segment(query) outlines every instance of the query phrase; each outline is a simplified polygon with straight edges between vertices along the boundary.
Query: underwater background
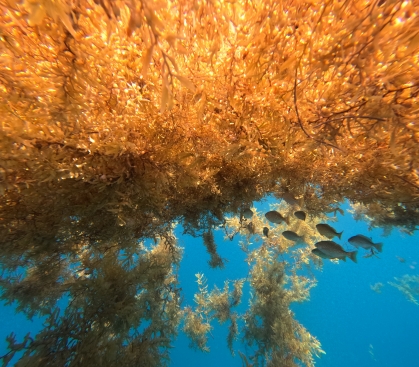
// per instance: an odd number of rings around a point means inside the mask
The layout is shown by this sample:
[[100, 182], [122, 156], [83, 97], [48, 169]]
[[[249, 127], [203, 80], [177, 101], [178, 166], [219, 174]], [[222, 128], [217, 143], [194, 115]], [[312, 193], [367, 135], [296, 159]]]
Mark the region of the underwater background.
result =
[[[347, 242], [348, 238], [356, 234], [364, 234], [383, 244], [383, 252], [371, 257], [363, 257], [369, 252], [360, 248], [357, 263], [350, 261], [336, 263], [325, 259], [321, 271], [310, 265], [302, 271], [317, 279], [317, 285], [311, 289], [309, 301], [293, 304], [291, 308], [299, 322], [314, 336], [318, 338], [325, 353], [316, 359], [316, 366], [323, 367], [342, 366], [417, 367], [419, 358], [419, 305], [407, 299], [401, 291], [392, 285], [405, 276], [417, 276], [419, 272], [419, 235], [412, 236], [394, 229], [390, 234], [384, 234], [380, 228], [369, 229], [367, 223], [353, 220], [350, 204], [340, 206], [346, 213], [342, 216], [339, 212], [332, 225], [339, 231], [343, 231], [342, 240], [335, 240], [347, 250], [353, 249]], [[249, 267], [245, 260], [247, 255], [238, 247], [239, 236], [230, 241], [225, 239], [222, 231], [215, 231], [215, 240], [219, 245], [217, 250], [222, 258], [228, 260], [224, 269], [211, 269], [208, 264], [209, 256], [202, 243], [202, 239], [183, 234], [179, 226], [175, 233], [184, 252], [179, 273], [179, 279], [183, 294], [183, 305], [195, 306], [193, 296], [198, 290], [195, 273], [204, 273], [210, 290], [215, 285], [221, 290], [225, 280], [233, 280], [246, 277]], [[190, 341], [182, 331], [172, 345], [170, 366], [242, 366], [243, 362], [239, 355], [232, 356], [226, 345], [227, 327], [221, 326], [216, 322], [209, 338], [209, 354], [189, 348]], [[16, 314], [13, 307], [2, 304], [0, 312], [0, 355], [7, 352], [5, 338], [13, 331], [20, 340], [30, 331], [32, 336], [42, 328], [42, 319], [27, 320], [22, 314]], [[253, 206], [260, 213], [269, 210], [271, 204], [277, 203], [277, 199], [271, 197]], [[245, 282], [243, 299], [237, 310], [244, 313], [248, 306], [250, 290]], [[419, 282], [410, 283], [412, 295], [419, 299]], [[263, 239], [257, 234], [251, 237], [254, 248], [262, 245]], [[240, 339], [233, 344], [236, 350], [247, 351]], [[66, 300], [60, 300], [61, 308], [65, 308]]]
[[[419, 0], [394, 1], [378, 0], [313, 1], [299, 0], [193, 0], [0, 0], [0, 359], [4, 366], [29, 367], [122, 367], [203, 366], [290, 367], [337, 366], [418, 366], [419, 254]], [[354, 249], [348, 242], [361, 246], [356, 262]]]

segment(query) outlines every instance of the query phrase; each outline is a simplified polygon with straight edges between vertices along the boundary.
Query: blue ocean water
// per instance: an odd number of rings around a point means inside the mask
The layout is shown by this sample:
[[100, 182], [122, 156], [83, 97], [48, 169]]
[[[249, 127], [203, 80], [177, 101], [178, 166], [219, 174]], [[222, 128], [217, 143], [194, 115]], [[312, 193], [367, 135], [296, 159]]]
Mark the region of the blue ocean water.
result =
[[[358, 264], [353, 263], [349, 260], [337, 264], [325, 259], [322, 271], [313, 271], [318, 281], [317, 286], [312, 289], [309, 301], [292, 305], [292, 309], [298, 321], [319, 339], [325, 352], [316, 362], [317, 367], [397, 367], [417, 367], [419, 363], [419, 306], [407, 300], [399, 290], [389, 284], [404, 275], [419, 275], [419, 233], [410, 236], [395, 229], [389, 236], [383, 237], [383, 229], [374, 229], [369, 231], [367, 223], [355, 221], [347, 209], [351, 208], [346, 204], [340, 208], [345, 209], [345, 216], [337, 214], [338, 221], [332, 224], [339, 231], [343, 230], [342, 240], [338, 242], [348, 249], [353, 249], [347, 242], [348, 238], [359, 233], [373, 238], [374, 242], [384, 242], [383, 252], [375, 257], [363, 258], [369, 252], [361, 249], [358, 254]], [[224, 270], [210, 269], [207, 263], [209, 257], [205, 252], [199, 239], [182, 237], [185, 254], [180, 273], [180, 280], [186, 295], [185, 302], [193, 306], [193, 293], [198, 291], [193, 274], [200, 272], [207, 276], [209, 288], [215, 283], [221, 289], [225, 279], [235, 279], [245, 276], [248, 270], [244, 253], [238, 248], [237, 241], [223, 241], [223, 236], [219, 232], [216, 241], [220, 255], [229, 260]], [[243, 365], [239, 356], [232, 357], [226, 346], [227, 326], [223, 327], [215, 324], [209, 341], [210, 353], [196, 352], [188, 348], [189, 341], [182, 334], [176, 342], [172, 354], [172, 367], [193, 366], [211, 367], [218, 365], [239, 367]], [[259, 211], [267, 211], [273, 199], [254, 205]], [[383, 284], [382, 292], [377, 294], [370, 286], [379, 282]], [[244, 352], [246, 347], [237, 342], [234, 347]], [[241, 306], [243, 312], [247, 306], [247, 299]]]
[[[325, 260], [322, 271], [313, 271], [319, 283], [311, 291], [310, 301], [291, 306], [298, 321], [320, 340], [323, 349], [326, 353], [316, 360], [316, 367], [374, 367], [417, 367], [419, 363], [419, 306], [407, 300], [400, 291], [387, 283], [406, 274], [419, 276], [419, 235], [411, 236], [394, 230], [390, 236], [383, 238], [381, 229], [368, 230], [368, 224], [361, 222], [355, 222], [347, 211], [344, 216], [338, 215], [338, 221], [332, 224], [339, 231], [344, 230], [342, 239], [339, 243], [350, 248], [346, 239], [356, 234], [363, 234], [373, 238], [374, 242], [384, 242], [383, 252], [376, 257], [363, 258], [367, 252], [360, 249], [357, 264], [350, 261], [335, 263]], [[238, 246], [238, 237], [232, 241], [224, 240], [222, 231], [214, 233], [220, 256], [228, 260], [224, 269], [211, 269], [208, 265], [209, 256], [206, 252], [201, 239], [182, 234], [182, 228], [177, 228], [176, 235], [185, 252], [180, 271], [180, 282], [184, 296], [183, 305], [194, 306], [193, 295], [198, 290], [195, 273], [203, 273], [207, 279], [209, 290], [215, 285], [222, 290], [225, 280], [233, 280], [246, 277], [249, 267], [245, 261], [246, 255]], [[196, 366], [208, 367], [218, 366], [242, 366], [242, 361], [238, 355], [232, 356], [227, 347], [226, 341], [228, 325], [219, 325], [215, 323], [208, 342], [210, 353], [205, 353], [189, 348], [189, 340], [181, 332], [171, 351], [171, 367]], [[19, 340], [28, 332], [34, 333], [42, 327], [42, 320], [36, 319], [30, 321], [20, 314], [15, 314], [13, 305], [7, 306], [2, 305], [0, 309], [0, 356], [6, 352], [5, 337], [13, 331]], [[249, 288], [244, 287], [244, 300], [237, 311], [244, 312], [248, 306]], [[272, 199], [255, 205], [259, 211], [267, 210]], [[382, 292], [378, 293], [372, 290], [370, 286], [379, 282], [383, 284]], [[238, 341], [234, 345], [236, 350], [246, 351], [245, 346]], [[261, 245], [263, 241], [255, 236], [255, 246]]]
[[[404, 274], [419, 275], [419, 235], [409, 236], [395, 230], [389, 237], [383, 237], [380, 228], [369, 231], [365, 223], [355, 221], [347, 214], [343, 217], [339, 217], [339, 223], [333, 226], [344, 230], [341, 243], [345, 243], [350, 236], [360, 233], [370, 236], [377, 242], [384, 242], [383, 252], [376, 257], [363, 258], [360, 250], [357, 264], [350, 262], [335, 264], [325, 260], [322, 272], [314, 272], [319, 284], [312, 289], [310, 302], [293, 306], [298, 320], [310, 330], [321, 342], [326, 354], [319, 359], [316, 365], [320, 367], [342, 366], [377, 367], [393, 367], [397, 366], [414, 367], [419, 365], [419, 306], [407, 300], [399, 290], [387, 283], [395, 281], [394, 277], [401, 278]], [[375, 293], [370, 286], [379, 282], [383, 284], [382, 293]], [[404, 258], [405, 262], [399, 260]]]

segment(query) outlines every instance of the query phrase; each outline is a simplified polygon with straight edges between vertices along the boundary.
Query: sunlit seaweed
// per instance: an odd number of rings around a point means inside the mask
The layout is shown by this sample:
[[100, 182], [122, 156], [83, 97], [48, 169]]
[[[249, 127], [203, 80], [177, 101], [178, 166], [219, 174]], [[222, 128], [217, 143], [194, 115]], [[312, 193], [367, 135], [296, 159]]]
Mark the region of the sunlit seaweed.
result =
[[396, 282], [387, 282], [391, 285], [395, 287], [404, 294], [405, 297], [411, 302], [417, 305], [419, 305], [417, 298], [415, 298], [419, 296], [419, 276], [409, 275], [405, 274], [402, 278], [395, 278]]
[[[318, 341], [301, 325], [294, 319], [289, 307], [291, 302], [306, 300], [308, 296], [308, 290], [312, 285], [310, 281], [305, 281], [295, 275], [290, 278], [285, 275], [285, 264], [275, 259], [279, 254], [263, 246], [252, 254], [255, 263], [250, 273], [250, 283], [254, 291], [249, 310], [245, 317], [244, 339], [249, 346], [255, 345], [257, 350], [249, 359], [257, 365], [278, 366], [297, 366], [297, 359], [307, 366], [314, 366], [313, 355], [318, 355], [323, 352]], [[286, 290], [285, 285], [291, 279], [291, 287]]]
[[383, 285], [384, 287], [383, 283], [379, 282], [376, 283], [372, 285], [370, 285], [370, 287], [373, 291], [377, 293], [381, 293], [382, 291]]
[[231, 352], [234, 353], [232, 345], [233, 341], [237, 338], [238, 332], [237, 320], [238, 316], [237, 313], [232, 312], [231, 309], [240, 303], [242, 294], [243, 280], [236, 280], [233, 285], [233, 291], [229, 292], [229, 282], [225, 281], [225, 286], [223, 292], [216, 287], [209, 293], [205, 277], [201, 274], [196, 274], [199, 292], [194, 295], [195, 306], [194, 310], [187, 308], [185, 313], [183, 330], [188, 335], [191, 340], [191, 346], [206, 352], [210, 352], [207, 343], [207, 335], [212, 329], [211, 323], [215, 318], [222, 324], [230, 319], [229, 333], [227, 339], [227, 344]]

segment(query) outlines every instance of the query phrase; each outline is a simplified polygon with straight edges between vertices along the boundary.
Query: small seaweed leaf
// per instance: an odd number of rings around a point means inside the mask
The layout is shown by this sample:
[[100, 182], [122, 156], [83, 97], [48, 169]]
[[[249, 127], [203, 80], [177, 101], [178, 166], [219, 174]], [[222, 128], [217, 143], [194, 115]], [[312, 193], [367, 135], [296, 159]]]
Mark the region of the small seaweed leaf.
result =
[[196, 89], [195, 85], [187, 78], [181, 75], [175, 74], [177, 75], [174, 75], [179, 81], [183, 86], [187, 88], [194, 93], [195, 93]]
[[154, 49], [154, 44], [150, 46], [143, 55], [142, 60], [142, 69], [141, 73], [144, 79], [146, 78], [151, 61]]
[[28, 19], [28, 24], [31, 26], [40, 25], [45, 17], [46, 15], [46, 11], [44, 6], [40, 3], [34, 2], [36, 3], [26, 2], [25, 1], [24, 5], [29, 14]]
[[169, 100], [169, 90], [167, 86], [165, 85], [164, 84], [162, 92], [161, 101], [160, 113], [164, 113], [166, 111], [168, 102]]
[[413, 52], [417, 53], [419, 46], [419, 32], [415, 32], [417, 33], [411, 38], [406, 50], [406, 55], [408, 55], [412, 53]]
[[229, 332], [227, 336], [227, 345], [230, 351], [233, 356], [235, 355], [233, 347], [233, 342], [238, 339], [238, 335], [239, 333], [237, 320], [238, 316], [237, 313], [233, 313], [230, 317], [231, 324], [230, 324], [229, 328]]
[[15, 353], [16, 352], [8, 352], [7, 354], [1, 357], [0, 358], [1, 359], [3, 364], [2, 365], [3, 367], [7, 367], [12, 358], [14, 357]]
[[243, 363], [242, 364], [243, 367], [253, 367], [254, 365], [254, 364], [249, 362], [246, 356], [240, 351], [238, 351], [239, 354], [241, 358]]

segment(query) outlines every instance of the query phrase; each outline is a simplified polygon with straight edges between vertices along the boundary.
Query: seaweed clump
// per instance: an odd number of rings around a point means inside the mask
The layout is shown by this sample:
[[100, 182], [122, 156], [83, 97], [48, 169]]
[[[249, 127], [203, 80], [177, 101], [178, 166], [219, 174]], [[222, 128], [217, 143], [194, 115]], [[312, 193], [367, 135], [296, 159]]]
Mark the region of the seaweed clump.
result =
[[417, 298], [419, 295], [419, 276], [409, 275], [405, 274], [402, 278], [395, 278], [395, 282], [389, 282], [389, 284], [393, 286], [403, 293], [406, 298], [411, 302], [417, 305], [419, 305]]
[[[168, 350], [177, 331], [180, 320], [180, 295], [175, 271], [180, 259], [180, 251], [176, 246], [173, 236], [169, 236], [172, 242], [168, 247], [165, 239], [161, 239], [158, 244], [149, 249], [139, 244], [127, 251], [122, 251], [116, 246], [103, 251], [82, 249], [79, 254], [62, 261], [70, 270], [56, 278], [54, 272], [45, 273], [39, 268], [32, 268], [25, 277], [9, 275], [9, 282], [2, 280], [2, 300], [18, 303], [18, 309], [25, 310], [29, 317], [45, 317], [44, 328], [34, 337], [28, 335], [18, 344], [13, 333], [7, 339], [9, 352], [1, 357], [5, 367], [16, 355], [19, 359], [15, 366], [86, 366], [90, 365], [107, 366], [160, 366], [167, 365], [169, 361]], [[57, 304], [59, 299], [68, 300], [63, 312]], [[37, 294], [44, 278], [50, 278], [43, 286], [48, 288]], [[46, 295], [53, 279], [56, 283], [49, 293], [49, 299]], [[33, 289], [35, 283], [38, 287]]]
[[[314, 284], [309, 280], [295, 275], [290, 277], [285, 274], [285, 263], [277, 260], [278, 253], [263, 246], [251, 254], [255, 262], [250, 274], [250, 283], [254, 292], [249, 309], [244, 318], [245, 322], [244, 337], [245, 342], [251, 347], [256, 345], [256, 351], [249, 359], [257, 366], [282, 366], [291, 367], [298, 366], [298, 361], [307, 366], [314, 366], [314, 355], [318, 356], [323, 352], [317, 339], [310, 334], [295, 318], [289, 307], [292, 302], [301, 302], [309, 298], [309, 290]], [[292, 283], [290, 287], [286, 287], [288, 282]]]
[[[230, 238], [230, 233], [240, 233], [244, 236], [241, 247], [248, 255], [247, 259], [250, 269], [246, 279], [233, 282], [233, 289], [229, 291], [229, 282], [226, 282], [223, 292], [216, 287], [210, 293], [203, 274], [197, 274], [198, 292], [195, 296], [195, 308], [188, 307], [185, 312], [183, 329], [192, 340], [192, 346], [208, 353], [207, 338], [212, 328], [211, 323], [217, 319], [221, 324], [229, 321], [229, 329], [227, 344], [233, 354], [237, 351], [233, 344], [235, 340], [241, 339], [247, 347], [245, 353], [238, 349], [240, 356], [246, 365], [261, 366], [297, 366], [301, 364], [308, 366], [314, 366], [314, 357], [324, 353], [318, 340], [309, 333], [295, 318], [289, 307], [294, 302], [303, 302], [309, 300], [309, 291], [315, 284], [315, 280], [297, 274], [298, 270], [307, 265], [311, 256], [310, 247], [306, 245], [303, 249], [285, 245], [283, 236], [276, 236], [286, 224], [284, 223], [272, 229], [270, 237], [255, 249], [251, 250], [252, 245], [248, 242], [262, 236], [262, 229], [266, 225], [266, 219], [262, 219], [254, 208], [253, 220], [255, 232], [249, 232], [247, 224], [237, 217], [226, 220], [226, 237]], [[310, 243], [317, 237], [313, 230], [317, 217], [302, 223], [296, 219], [289, 219], [290, 226], [304, 232], [305, 239]], [[248, 283], [251, 289], [250, 303], [246, 312], [232, 311], [241, 301], [243, 283]], [[284, 204], [279, 205], [283, 213], [293, 212], [293, 208]], [[321, 267], [321, 262], [314, 257], [317, 265]]]
[[197, 279], [199, 291], [195, 296], [195, 309], [185, 308], [183, 330], [191, 340], [191, 346], [205, 352], [211, 351], [207, 345], [208, 335], [212, 329], [211, 322], [217, 320], [222, 324], [229, 321], [229, 332], [227, 338], [227, 344], [233, 355], [236, 351], [232, 343], [241, 337], [243, 341], [253, 352], [247, 355], [239, 350], [239, 354], [246, 362], [251, 361], [252, 366], [297, 366], [301, 363], [306, 366], [314, 366], [314, 356], [319, 357], [323, 351], [318, 340], [314, 337], [294, 318], [294, 314], [290, 310], [290, 303], [295, 302], [303, 302], [309, 298], [309, 290], [314, 285], [313, 281], [295, 274], [286, 275], [286, 263], [276, 259], [280, 253], [263, 246], [249, 254], [252, 265], [248, 280], [252, 290], [252, 295], [249, 308], [245, 313], [233, 312], [232, 309], [239, 304], [242, 293], [243, 280], [236, 281], [231, 292], [227, 281], [223, 291], [216, 288], [209, 293], [205, 279], [202, 274], [197, 274]]
[[226, 281], [223, 291], [216, 287], [209, 293], [205, 277], [201, 274], [196, 274], [199, 292], [195, 294], [194, 300], [196, 304], [195, 308], [187, 307], [184, 312], [184, 323], [183, 330], [191, 341], [191, 347], [198, 349], [205, 352], [210, 352], [207, 343], [207, 336], [212, 329], [211, 322], [217, 320], [222, 324], [230, 320], [229, 333], [227, 339], [227, 344], [232, 354], [234, 354], [233, 346], [233, 342], [238, 336], [239, 332], [237, 324], [238, 314], [231, 309], [237, 306], [241, 303], [242, 289], [244, 280], [237, 280], [233, 282], [233, 290], [229, 291], [229, 282]]

